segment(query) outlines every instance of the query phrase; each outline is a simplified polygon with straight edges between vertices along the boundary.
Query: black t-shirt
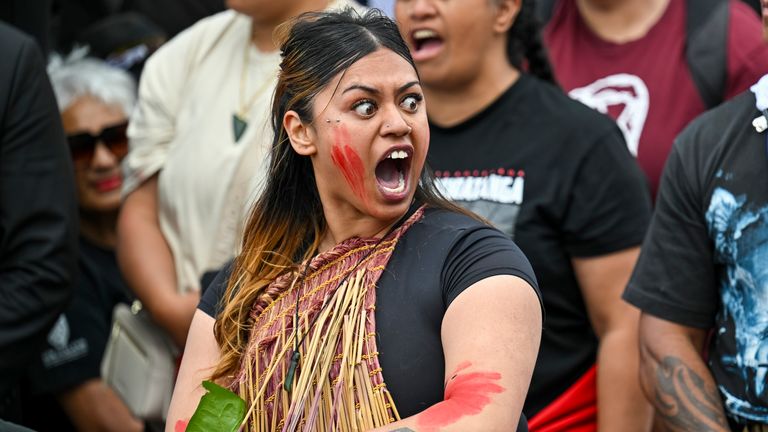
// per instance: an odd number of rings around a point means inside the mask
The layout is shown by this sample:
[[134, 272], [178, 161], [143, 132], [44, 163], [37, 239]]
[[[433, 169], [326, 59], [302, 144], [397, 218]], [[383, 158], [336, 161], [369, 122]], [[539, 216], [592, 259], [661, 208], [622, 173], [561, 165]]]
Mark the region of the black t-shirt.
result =
[[[464, 215], [437, 209], [427, 209], [422, 219], [410, 227], [399, 240], [391, 258], [377, 285], [376, 316], [377, 341], [380, 362], [387, 387], [392, 394], [399, 412], [403, 418], [416, 414], [444, 399], [444, 360], [441, 337], [442, 318], [451, 302], [469, 286], [487, 277], [506, 274], [517, 276], [525, 280], [535, 289], [537, 285], [532, 269], [522, 252], [508, 238], [498, 231]], [[217, 278], [203, 296], [199, 308], [211, 316], [216, 316], [218, 303], [226, 286], [226, 269]], [[521, 420], [518, 431], [527, 430], [527, 423]]]
[[80, 276], [72, 299], [67, 308], [60, 316], [48, 335], [46, 343], [40, 355], [31, 366], [28, 381], [28, 389], [35, 408], [28, 411], [25, 422], [38, 430], [74, 430], [56, 404], [54, 396], [90, 379], [100, 377], [100, 365], [111, 329], [113, 307], [119, 302], [129, 303], [132, 297], [120, 271], [113, 251], [100, 248], [81, 237], [79, 266]]
[[768, 423], [768, 145], [766, 134], [757, 133], [750, 123], [758, 115], [753, 94], [748, 92], [698, 118], [680, 135], [668, 159], [662, 178], [655, 214], [634, 273], [624, 297], [628, 301], [652, 315], [687, 326], [705, 329], [716, 328], [710, 343], [709, 365], [720, 391], [728, 415], [741, 422], [750, 421]]
[[428, 162], [435, 171], [440, 188], [448, 198], [486, 218], [513, 238], [531, 262], [540, 286], [547, 314], [540, 352], [526, 404], [525, 414], [531, 417], [568, 388], [595, 363], [597, 343], [571, 263], [571, 258], [598, 256], [639, 245], [642, 240], [651, 212], [649, 193], [642, 173], [628, 151], [620, 131], [612, 120], [570, 99], [558, 88], [525, 74], [487, 108], [461, 124], [448, 128], [431, 125], [431, 139]]

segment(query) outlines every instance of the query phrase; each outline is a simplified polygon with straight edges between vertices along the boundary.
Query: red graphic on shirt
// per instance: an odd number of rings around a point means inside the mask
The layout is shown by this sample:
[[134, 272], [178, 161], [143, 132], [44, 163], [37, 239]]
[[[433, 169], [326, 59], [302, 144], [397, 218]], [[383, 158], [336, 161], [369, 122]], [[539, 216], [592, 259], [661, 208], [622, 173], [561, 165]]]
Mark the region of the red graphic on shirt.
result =
[[444, 401], [433, 406], [418, 415], [418, 425], [426, 432], [435, 432], [440, 428], [454, 423], [464, 417], [479, 414], [491, 401], [492, 395], [506, 390], [494, 382], [501, 380], [501, 374], [494, 372], [477, 372], [458, 374], [463, 370], [471, 366], [471, 362], [464, 362], [458, 366], [445, 388]]
[[335, 137], [335, 142], [332, 148], [331, 154], [331, 158], [333, 162], [339, 169], [355, 195], [357, 195], [363, 202], [367, 204], [367, 197], [365, 193], [364, 174], [364, 168], [361, 158], [349, 144], [351, 142], [348, 130], [342, 126], [334, 129]]
[[615, 119], [625, 138], [626, 143], [631, 153], [637, 157], [640, 140], [649, 110], [650, 102], [649, 91], [645, 83], [640, 77], [625, 73], [619, 73], [602, 78], [584, 87], [571, 89], [569, 96], [602, 113], [610, 116]]

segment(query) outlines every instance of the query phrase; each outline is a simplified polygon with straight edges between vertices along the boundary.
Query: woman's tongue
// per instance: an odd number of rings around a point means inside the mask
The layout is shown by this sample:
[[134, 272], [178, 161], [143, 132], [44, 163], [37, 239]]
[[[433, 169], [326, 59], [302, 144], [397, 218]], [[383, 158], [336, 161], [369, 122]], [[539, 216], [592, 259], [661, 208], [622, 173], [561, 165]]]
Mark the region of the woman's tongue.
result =
[[397, 189], [400, 184], [400, 171], [396, 162], [391, 159], [385, 159], [377, 165], [375, 172], [378, 183], [382, 186], [387, 189], [393, 190]]
[[444, 44], [443, 40], [439, 38], [430, 38], [419, 42], [416, 50], [412, 54], [415, 61], [419, 61], [426, 60], [433, 57], [439, 53], [442, 48]]

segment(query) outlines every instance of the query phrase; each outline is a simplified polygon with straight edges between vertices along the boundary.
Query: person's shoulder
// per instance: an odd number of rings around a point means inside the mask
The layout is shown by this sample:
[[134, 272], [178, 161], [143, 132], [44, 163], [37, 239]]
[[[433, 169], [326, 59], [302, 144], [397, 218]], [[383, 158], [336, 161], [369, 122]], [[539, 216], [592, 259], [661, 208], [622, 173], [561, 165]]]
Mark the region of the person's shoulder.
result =
[[753, 141], [748, 138], [754, 130], [752, 123], [753, 119], [758, 116], [754, 96], [751, 92], [746, 91], [732, 99], [702, 114], [692, 121], [676, 138], [667, 165], [667, 170], [681, 169], [692, 183], [701, 185], [716, 174], [721, 163], [728, 154], [736, 152]]
[[420, 222], [427, 225], [442, 228], [446, 228], [457, 231], [485, 226], [481, 221], [466, 214], [456, 211], [450, 209], [434, 207], [427, 207], [424, 211], [424, 216]]
[[763, 59], [754, 57], [764, 57], [768, 46], [763, 39], [763, 25], [760, 15], [742, 0], [728, 0], [727, 50], [730, 68], [740, 65], [745, 64], [757, 69], [756, 73], [764, 72], [765, 63], [759, 60]]
[[678, 151], [684, 153], [693, 151], [710, 153], [720, 146], [725, 145], [736, 135], [751, 125], [752, 120], [757, 116], [754, 94], [750, 91], [746, 91], [732, 99], [700, 115], [691, 122], [680, 134], [675, 145]]
[[14, 57], [27, 46], [34, 43], [34, 40], [29, 36], [9, 25], [0, 21], [0, 51], [6, 60], [10, 57]]
[[1, 81], [4, 83], [10, 83], [10, 77], [14, 75], [29, 73], [23, 68], [29, 68], [31, 63], [30, 59], [37, 57], [42, 61], [42, 54], [33, 38], [11, 26], [0, 21], [0, 50], [3, 60], [0, 64], [0, 73], [2, 77]]
[[434, 240], [440, 237], [449, 242], [475, 232], [479, 231], [483, 231], [487, 237], [497, 237], [508, 240], [512, 244], [511, 239], [492, 226], [484, 222], [478, 217], [474, 217], [466, 213], [444, 208], [428, 207], [424, 210], [424, 215], [417, 225], [417, 230], [422, 232]]
[[201, 19], [194, 24], [177, 35], [174, 39], [184, 35], [204, 35], [212, 32], [219, 32], [233, 23], [244, 25], [248, 25], [250, 22], [247, 16], [230, 9], [225, 10]]
[[[750, 6], [744, 0], [728, 0], [728, 13], [730, 14], [730, 18], [733, 23], [760, 23], [760, 18]], [[734, 30], [738, 29], [731, 26], [733, 31]]]
[[41, 78], [47, 79], [42, 51], [38, 47], [34, 39], [13, 27], [0, 21], [0, 53], [3, 59], [0, 63], [0, 121], [7, 115], [5, 114], [13, 110], [20, 114], [19, 106], [13, 107], [11, 99], [18, 98], [31, 82], [42, 82]]
[[247, 33], [250, 23], [247, 17], [232, 10], [226, 10], [210, 16], [203, 18], [174, 37], [159, 48], [147, 61], [147, 65], [168, 59], [174, 63], [178, 62], [176, 52], [187, 57], [206, 54], [214, 46], [221, 41], [221, 36], [227, 32], [231, 32], [234, 27]]
[[607, 116], [570, 97], [560, 88], [554, 84], [545, 81], [533, 76], [529, 75], [525, 78], [529, 81], [530, 91], [529, 96], [536, 104], [537, 112], [533, 113], [552, 126], [571, 132], [576, 132], [580, 135], [589, 134], [600, 136], [616, 129], [616, 123]]

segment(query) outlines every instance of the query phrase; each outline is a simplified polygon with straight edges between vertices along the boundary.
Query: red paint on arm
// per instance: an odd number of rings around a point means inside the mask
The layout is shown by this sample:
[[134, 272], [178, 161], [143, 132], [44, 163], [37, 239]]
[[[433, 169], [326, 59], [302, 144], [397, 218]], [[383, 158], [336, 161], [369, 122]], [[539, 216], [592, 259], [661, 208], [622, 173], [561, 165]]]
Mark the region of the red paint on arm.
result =
[[189, 422], [188, 420], [178, 420], [175, 425], [174, 430], [176, 432], [185, 432], [187, 426]]
[[440, 428], [454, 423], [464, 417], [479, 414], [491, 401], [492, 395], [506, 390], [495, 382], [501, 379], [501, 374], [494, 372], [478, 372], [459, 374], [458, 373], [472, 365], [468, 362], [462, 362], [454, 372], [453, 377], [446, 386], [444, 401], [432, 406], [418, 415], [417, 424], [427, 432], [435, 432]]
[[465, 369], [466, 369], [471, 366], [471, 362], [467, 361], [460, 363], [454, 371], [452, 375], [452, 379], [460, 372]]

